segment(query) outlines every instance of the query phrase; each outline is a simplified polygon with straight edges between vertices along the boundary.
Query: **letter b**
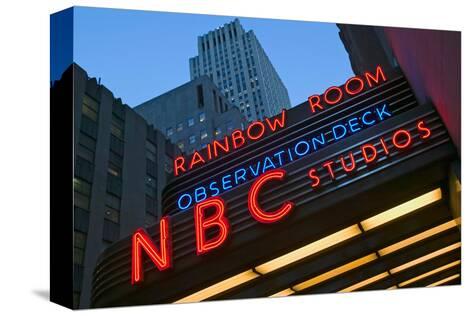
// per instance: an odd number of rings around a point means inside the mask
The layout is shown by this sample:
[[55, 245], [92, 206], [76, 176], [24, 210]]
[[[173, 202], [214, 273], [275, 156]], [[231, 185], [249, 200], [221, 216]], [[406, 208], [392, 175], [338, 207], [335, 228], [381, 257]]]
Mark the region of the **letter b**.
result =
[[[212, 197], [195, 205], [194, 212], [196, 239], [196, 250], [198, 255], [203, 254], [222, 245], [228, 236], [230, 230], [230, 226], [228, 220], [224, 215], [225, 211], [225, 204], [222, 198], [218, 197]], [[207, 239], [206, 234], [207, 230], [214, 227], [219, 229], [216, 236], [209, 239]], [[215, 212], [210, 216], [206, 217], [205, 210], [214, 208]]]

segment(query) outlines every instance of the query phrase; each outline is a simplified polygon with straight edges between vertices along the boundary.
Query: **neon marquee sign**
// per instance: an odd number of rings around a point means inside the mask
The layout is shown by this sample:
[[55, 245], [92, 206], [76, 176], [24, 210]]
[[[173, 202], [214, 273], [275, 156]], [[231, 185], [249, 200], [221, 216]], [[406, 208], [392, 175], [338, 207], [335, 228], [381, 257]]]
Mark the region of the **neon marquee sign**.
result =
[[[328, 174], [332, 182], [339, 180], [334, 171], [341, 164], [343, 173], [350, 174], [365, 166], [374, 164], [383, 156], [389, 159], [394, 153], [409, 150], [414, 138], [424, 142], [429, 139], [432, 134], [430, 129], [423, 120], [419, 120], [413, 131], [401, 128], [396, 130], [387, 137], [380, 137], [377, 141], [364, 143], [358, 149], [362, 156], [361, 160], [356, 158], [353, 150], [345, 153], [335, 160], [327, 160], [319, 166], [313, 166], [307, 170], [307, 178], [310, 182], [310, 186], [315, 190], [319, 190], [324, 185], [321, 180], [322, 174]], [[221, 197], [215, 196], [198, 203], [194, 207], [194, 220], [196, 255], [204, 255], [222, 246], [229, 237], [231, 229], [230, 221], [226, 216], [226, 203]], [[173, 252], [171, 240], [171, 233], [170, 216], [165, 216], [159, 223], [160, 236], [159, 244], [155, 243], [145, 230], [139, 229], [132, 235], [132, 251], [131, 284], [140, 284], [144, 279], [142, 255], [144, 251], [159, 271], [163, 271], [172, 268], [172, 258]], [[297, 210], [297, 206], [292, 200], [285, 201], [275, 210], [264, 210], [259, 203], [259, 196], [271, 182], [284, 182], [286, 177], [286, 171], [282, 169], [274, 169], [261, 174], [252, 184], [249, 191], [247, 200], [248, 210], [252, 218], [263, 225], [269, 225], [279, 222]], [[209, 229], [214, 231], [213, 237], [208, 238]], [[348, 156], [349, 162], [345, 161]]]
[[[248, 210], [252, 218], [263, 225], [270, 225], [282, 220], [297, 210], [297, 205], [291, 200], [284, 201], [276, 210], [265, 210], [259, 203], [260, 194], [273, 182], [285, 182], [286, 172], [282, 167], [329, 144], [361, 131], [387, 119], [392, 116], [388, 103], [382, 103], [373, 105], [358, 113], [333, 123], [328, 124], [273, 150], [270, 154], [258, 158], [250, 164], [237, 166], [232, 172], [222, 175], [196, 187], [189, 192], [182, 193], [178, 199], [179, 209], [188, 209], [193, 205], [196, 255], [204, 255], [222, 246], [231, 234], [231, 224], [226, 214], [227, 207], [223, 198], [218, 195], [225, 191], [250, 180], [254, 180], [249, 190], [247, 201]], [[341, 155], [335, 159], [329, 159], [315, 166], [309, 166], [306, 172], [308, 183], [313, 190], [318, 190], [326, 184], [339, 180], [340, 175], [335, 174], [335, 170], [347, 175], [367, 166], [376, 164], [381, 157], [388, 159], [395, 153], [409, 150], [414, 138], [425, 142], [431, 135], [431, 131], [424, 121], [420, 119], [413, 130], [399, 128], [387, 137], [380, 137], [377, 141], [364, 143], [356, 151], [352, 150]], [[210, 144], [201, 152], [195, 152], [189, 157], [178, 156], [174, 161], [174, 174], [178, 176], [187, 172], [260, 139], [285, 128], [287, 112], [283, 112], [274, 118], [253, 122], [245, 131], [236, 130], [232, 134]], [[158, 270], [162, 272], [171, 268], [173, 255], [171, 232], [170, 217], [166, 216], [159, 221], [159, 243], [155, 242], [145, 230], [140, 228], [132, 236], [131, 284], [139, 284], [144, 280], [143, 265], [143, 253], [147, 255]], [[368, 73], [348, 79], [342, 87], [330, 87], [321, 95], [313, 95], [308, 98], [311, 113], [316, 113], [341, 102], [346, 97], [352, 97], [387, 80], [382, 68], [378, 66], [374, 74]], [[328, 182], [321, 179], [328, 178]]]

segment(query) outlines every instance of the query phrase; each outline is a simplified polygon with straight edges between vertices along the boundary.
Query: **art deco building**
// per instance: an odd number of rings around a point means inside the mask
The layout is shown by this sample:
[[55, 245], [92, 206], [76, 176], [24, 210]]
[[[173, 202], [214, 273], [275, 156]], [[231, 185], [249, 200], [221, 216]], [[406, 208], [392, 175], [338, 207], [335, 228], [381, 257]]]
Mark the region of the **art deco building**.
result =
[[208, 75], [233, 106], [237, 106], [249, 121], [270, 117], [279, 113], [282, 109], [291, 107], [288, 91], [252, 29], [246, 32], [238, 19], [233, 21], [198, 37], [197, 45], [198, 55], [189, 59], [190, 73], [191, 80], [203, 75]]

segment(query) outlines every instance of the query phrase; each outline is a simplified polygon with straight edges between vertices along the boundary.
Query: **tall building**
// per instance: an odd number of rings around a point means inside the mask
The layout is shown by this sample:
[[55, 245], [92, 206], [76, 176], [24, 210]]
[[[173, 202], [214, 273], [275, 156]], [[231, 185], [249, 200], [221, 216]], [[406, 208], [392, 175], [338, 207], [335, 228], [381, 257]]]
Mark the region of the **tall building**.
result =
[[375, 69], [378, 65], [382, 66], [385, 72], [390, 73], [395, 73], [398, 66], [397, 61], [392, 51], [382, 28], [373, 26], [361, 25], [337, 24], [339, 30], [339, 36], [348, 54], [351, 66], [355, 74], [360, 75], [368, 70]]
[[74, 234], [73, 271], [74, 307], [86, 308], [90, 306], [90, 294], [94, 268], [101, 252], [115, 241], [133, 233], [136, 228], [151, 225], [159, 221], [161, 210], [161, 191], [167, 181], [167, 171], [170, 167], [174, 148], [159, 131], [155, 130], [139, 115], [117, 98], [94, 78], [89, 78], [86, 72], [74, 63], [66, 70], [61, 79], [55, 82], [51, 89], [52, 106], [65, 106], [58, 97], [71, 83], [73, 87], [74, 157], [74, 176], [73, 180], [74, 196]]
[[279, 113], [282, 109], [291, 107], [288, 92], [282, 81], [260, 43], [252, 30], [246, 32], [237, 18], [234, 21], [198, 37], [198, 55], [189, 59], [191, 80], [203, 75], [208, 75], [230, 102], [239, 108], [240, 112], [244, 114], [249, 121], [270, 117]]
[[225, 97], [207, 76], [201, 76], [176, 88], [143, 103], [133, 109], [140, 114], [151, 124], [160, 131], [183, 152], [189, 154], [204, 147], [213, 140], [220, 139], [235, 129], [246, 127], [246, 119], [234, 106], [230, 105]]

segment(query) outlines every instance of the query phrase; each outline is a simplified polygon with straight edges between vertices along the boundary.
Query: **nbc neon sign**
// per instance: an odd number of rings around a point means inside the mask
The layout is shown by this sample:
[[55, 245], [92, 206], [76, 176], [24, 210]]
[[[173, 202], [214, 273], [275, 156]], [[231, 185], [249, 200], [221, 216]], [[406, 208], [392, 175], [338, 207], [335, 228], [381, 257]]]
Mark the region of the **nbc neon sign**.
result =
[[[342, 176], [354, 173], [361, 168], [375, 164], [382, 157], [388, 159], [397, 152], [409, 150], [414, 139], [425, 141], [429, 139], [432, 133], [425, 121], [419, 120], [413, 130], [399, 128], [388, 135], [360, 145], [358, 149], [346, 152], [335, 159], [329, 159], [315, 166], [309, 166], [306, 173], [308, 184], [314, 190], [318, 190], [328, 183], [335, 182]], [[328, 143], [325, 132], [321, 130], [321, 134], [315, 134], [304, 139], [296, 139], [291, 146], [276, 152], [278, 164], [265, 165], [268, 157], [263, 157], [258, 163], [259, 167], [247, 167], [254, 180], [248, 192], [247, 205], [251, 217], [262, 225], [270, 225], [281, 221], [297, 210], [297, 205], [291, 200], [284, 201], [276, 210], [265, 210], [259, 203], [261, 193], [271, 184], [285, 182], [286, 172], [282, 167], [287, 162], [293, 161], [288, 157], [304, 156]], [[228, 239], [231, 232], [231, 223], [226, 215], [227, 207], [223, 198], [218, 196], [219, 192], [209, 184], [209, 192], [215, 190], [215, 194], [199, 193], [193, 197], [189, 194], [193, 204], [196, 255], [204, 255], [222, 246]], [[173, 249], [172, 247], [171, 216], [164, 216], [159, 223], [159, 242], [155, 242], [144, 229], [137, 229], [132, 236], [131, 259], [131, 284], [139, 284], [144, 280], [143, 255], [148, 256], [159, 271], [164, 271], [172, 268]], [[350, 78], [342, 88], [336, 87], [329, 87], [323, 95], [316, 95], [309, 97], [309, 105], [312, 113], [323, 111], [326, 107], [340, 102], [345, 94], [352, 96], [358, 94], [366, 88], [385, 82], [386, 78], [381, 67], [377, 67], [375, 74], [367, 73], [363, 78], [357, 77]], [[378, 104], [355, 117], [350, 117], [342, 122], [336, 122], [328, 127], [333, 141], [341, 139], [386, 119], [391, 116], [388, 105]], [[240, 131], [234, 139], [232, 135], [218, 145], [211, 144], [207, 149], [212, 153], [223, 144], [224, 148], [232, 146], [234, 150], [240, 147], [234, 145], [237, 138], [241, 148], [247, 141], [239, 139], [245, 137], [259, 139], [265, 136], [262, 130], [274, 132], [285, 127], [285, 112], [276, 118], [255, 124], [260, 132], [250, 125], [246, 132]], [[183, 157], [177, 157], [175, 163], [175, 174], [184, 173], [195, 167], [194, 154], [189, 162]], [[237, 176], [235, 171], [232, 178], [249, 181], [250, 177], [243, 177], [242, 172]], [[224, 175], [221, 179], [222, 187], [231, 185], [230, 177], [224, 180]], [[215, 154], [206, 158], [215, 159]], [[201, 165], [207, 161], [202, 157]], [[327, 177], [329, 181], [321, 181]]]
[[[310, 186], [317, 191], [323, 184], [320, 179], [325, 175], [329, 175], [331, 181], [336, 181], [341, 175], [336, 175], [334, 170], [341, 166], [343, 174], [350, 174], [365, 166], [375, 164], [377, 160], [384, 156], [388, 158], [396, 152], [408, 150], [414, 138], [425, 141], [431, 136], [431, 130], [424, 121], [420, 120], [413, 131], [405, 129], [398, 129], [387, 137], [382, 137], [374, 142], [368, 142], [360, 146], [359, 150], [363, 158], [357, 160], [353, 151], [341, 155], [338, 159], [325, 161], [318, 166], [311, 167], [307, 171], [307, 177], [310, 181]], [[215, 196], [198, 203], [194, 207], [194, 220], [196, 255], [204, 255], [222, 246], [229, 237], [232, 225], [226, 215], [227, 208], [224, 200], [220, 197]], [[132, 235], [132, 257], [131, 284], [138, 284], [144, 280], [142, 253], [146, 253], [158, 270], [163, 271], [172, 268], [172, 252], [170, 216], [166, 216], [160, 220], [159, 230], [160, 230], [159, 244], [155, 243], [145, 230], [139, 229]], [[247, 201], [248, 210], [252, 218], [263, 225], [269, 225], [279, 222], [297, 210], [297, 206], [294, 202], [289, 200], [284, 202], [275, 210], [266, 210], [262, 208], [259, 202], [260, 195], [271, 182], [284, 182], [286, 175], [285, 169], [274, 169], [260, 175], [252, 184], [249, 191]], [[211, 228], [214, 232], [213, 237], [209, 238], [207, 233]]]

